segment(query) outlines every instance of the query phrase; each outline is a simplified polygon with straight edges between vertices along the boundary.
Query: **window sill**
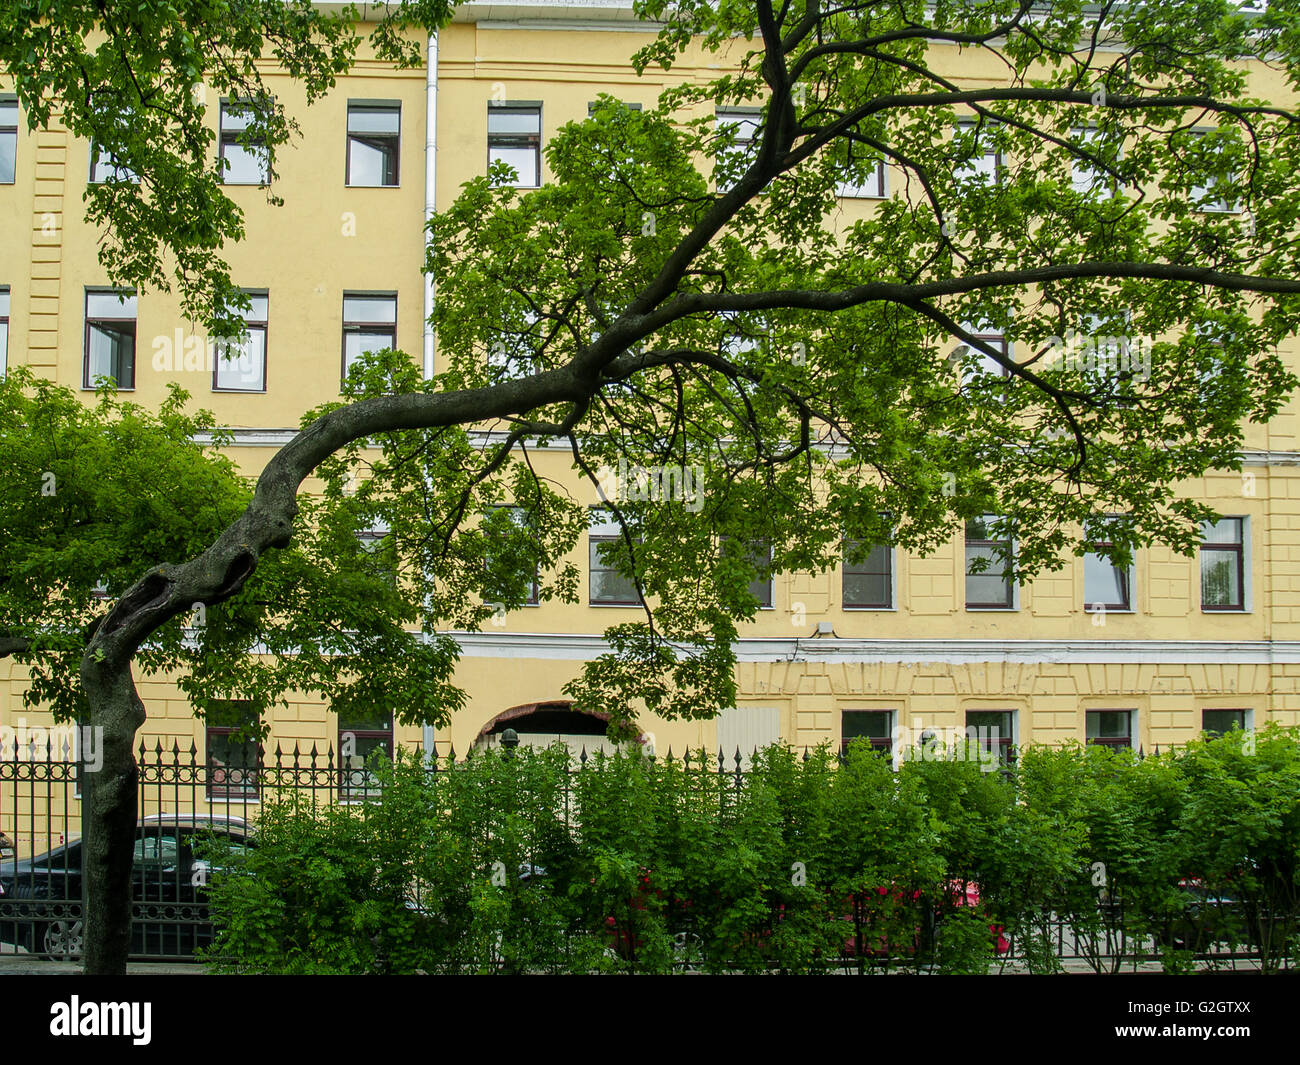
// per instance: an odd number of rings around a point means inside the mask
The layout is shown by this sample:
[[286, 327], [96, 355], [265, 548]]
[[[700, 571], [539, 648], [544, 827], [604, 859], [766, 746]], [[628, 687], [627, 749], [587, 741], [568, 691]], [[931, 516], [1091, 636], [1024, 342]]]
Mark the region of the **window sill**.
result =
[[345, 188], [352, 189], [397, 189], [401, 188], [400, 184], [378, 184], [376, 185], [345, 183]]
[[[115, 387], [115, 392], [132, 392], [136, 391], [135, 387], [124, 387], [119, 386]], [[83, 385], [80, 391], [87, 392], [95, 392], [99, 390], [96, 387]]]
[[587, 606], [595, 608], [605, 608], [626, 609], [630, 608], [637, 609], [642, 609], [644, 604], [640, 602], [589, 602]]
[[1083, 612], [1088, 615], [1131, 614], [1138, 614], [1137, 610], [1131, 606], [1123, 607], [1117, 606], [1103, 605], [1099, 608], [1094, 606], [1088, 606], [1083, 608]]
[[855, 605], [843, 604], [841, 609], [845, 611], [870, 612], [898, 612], [898, 605], [883, 606]]
[[1020, 608], [1016, 606], [1009, 607], [997, 606], [976, 606], [966, 605], [964, 609], [968, 612], [991, 613], [1018, 613]]
[[1238, 607], [1210, 608], [1202, 607], [1200, 611], [1204, 614], [1217, 615], [1238, 615], [1249, 614], [1254, 612], [1244, 607]]
[[240, 394], [248, 395], [267, 394], [267, 388], [255, 389], [245, 389], [223, 388], [214, 386], [210, 389], [214, 393]]

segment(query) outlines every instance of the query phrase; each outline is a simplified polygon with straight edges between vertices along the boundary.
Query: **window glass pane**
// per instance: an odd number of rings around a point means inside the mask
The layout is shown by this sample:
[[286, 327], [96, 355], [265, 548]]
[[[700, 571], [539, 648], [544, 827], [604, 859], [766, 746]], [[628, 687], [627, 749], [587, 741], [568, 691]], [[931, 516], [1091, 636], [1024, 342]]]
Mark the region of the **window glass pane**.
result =
[[890, 605], [890, 584], [888, 574], [846, 573], [844, 581], [844, 601], [846, 606], [865, 605]]
[[609, 568], [611, 564], [601, 558], [601, 547], [610, 540], [593, 538], [589, 543], [590, 559], [590, 597], [593, 602], [639, 603], [639, 599], [634, 581], [630, 577], [624, 576]]
[[92, 145], [92, 165], [89, 181], [93, 184], [115, 181], [138, 182], [137, 176], [126, 167], [118, 165], [112, 155]]
[[381, 107], [349, 106], [348, 115], [348, 132], [353, 133], [377, 133], [398, 134], [400, 125], [400, 110], [396, 107]]
[[1091, 553], [1084, 556], [1085, 606], [1091, 607], [1096, 604], [1111, 606], [1128, 605], [1128, 587], [1127, 572], [1116, 567], [1103, 556]]
[[1130, 739], [1130, 711], [1088, 711], [1086, 717], [1087, 739]]
[[247, 128], [251, 118], [251, 114], [236, 104], [229, 104], [223, 103], [221, 109], [221, 127], [223, 131], [241, 131]]
[[261, 327], [252, 327], [244, 341], [220, 341], [215, 346], [217, 359], [215, 388], [245, 391], [263, 391], [265, 387], [266, 330]]
[[259, 148], [250, 149], [234, 143], [224, 143], [221, 154], [227, 165], [222, 180], [229, 184], [267, 184], [267, 160], [265, 151]]
[[534, 108], [515, 109], [499, 108], [489, 108], [488, 117], [488, 134], [540, 134], [540, 109]]
[[1238, 590], [1240, 586], [1240, 576], [1239, 557], [1236, 553], [1202, 551], [1202, 602], [1204, 606], [1218, 606], [1225, 607], [1238, 605]]
[[10, 311], [10, 292], [8, 288], [0, 288], [0, 318], [8, 318]]
[[7, 365], [7, 354], [9, 327], [7, 320], [0, 320], [0, 372], [2, 374]]
[[1224, 734], [1235, 728], [1244, 730], [1246, 726], [1244, 710], [1204, 710], [1203, 715], [1203, 731], [1218, 735]]
[[395, 342], [393, 334], [389, 332], [365, 331], [350, 331], [345, 336], [345, 368], [350, 368], [355, 361], [365, 354], [392, 348]]
[[533, 187], [538, 185], [538, 157], [536, 148], [521, 148], [493, 146], [489, 154], [489, 162], [500, 160], [510, 166], [517, 175], [517, 181], [520, 186]]
[[620, 535], [620, 527], [616, 519], [611, 512], [601, 507], [592, 507], [589, 511], [589, 528], [592, 536], [615, 536]]
[[1203, 540], [1208, 543], [1241, 543], [1241, 518], [1226, 518], [1214, 523], [1205, 523], [1202, 528]]
[[89, 292], [87, 296], [87, 316], [93, 318], [115, 318], [120, 319], [135, 318], [137, 313], [137, 300], [135, 294], [121, 294], [105, 292]]
[[244, 312], [244, 316], [247, 321], [266, 322], [268, 313], [268, 296], [248, 293], [251, 305], [250, 310]]
[[348, 180], [350, 185], [364, 187], [379, 187], [396, 184], [396, 166], [397, 148], [396, 143], [386, 143], [353, 137], [349, 139]]
[[17, 101], [3, 99], [0, 103], [0, 183], [14, 183], [16, 172], [18, 109]]
[[891, 711], [842, 711], [842, 732], [845, 739], [858, 738], [885, 739], [891, 738]]
[[93, 387], [101, 376], [113, 379], [120, 388], [129, 389], [134, 387], [134, 357], [135, 323], [103, 323], [89, 322], [87, 326], [89, 341], [87, 375], [86, 386]]
[[344, 323], [396, 323], [396, 299], [391, 297], [344, 296]]

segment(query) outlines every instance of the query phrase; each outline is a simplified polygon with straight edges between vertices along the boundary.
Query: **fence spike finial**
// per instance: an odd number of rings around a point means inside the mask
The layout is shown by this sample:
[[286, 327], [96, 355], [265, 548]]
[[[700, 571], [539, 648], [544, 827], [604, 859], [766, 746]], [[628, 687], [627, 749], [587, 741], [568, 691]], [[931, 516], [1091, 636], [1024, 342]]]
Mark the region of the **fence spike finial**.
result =
[[809, 751], [807, 745], [805, 745], [802, 760], [806, 764], [809, 760]]
[[588, 759], [588, 756], [585, 748], [585, 744], [583, 744], [579, 757], [579, 762], [583, 765], [585, 765]]

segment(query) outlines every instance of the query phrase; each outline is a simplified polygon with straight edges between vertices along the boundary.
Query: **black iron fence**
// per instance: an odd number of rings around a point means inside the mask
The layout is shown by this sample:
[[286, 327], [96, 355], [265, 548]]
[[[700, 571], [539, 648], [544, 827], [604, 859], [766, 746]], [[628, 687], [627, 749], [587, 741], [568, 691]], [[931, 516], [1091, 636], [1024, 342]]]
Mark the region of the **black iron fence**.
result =
[[[363, 803], [382, 799], [382, 790], [373, 774], [352, 759], [339, 759], [332, 747], [266, 751], [255, 764], [202, 761], [196, 748], [157, 742], [139, 747], [139, 822], [133, 868], [133, 959], [191, 960], [214, 939], [205, 891], [211, 871], [202, 841], [213, 834], [236, 846], [254, 845], [257, 816], [264, 798], [293, 794], [318, 803]], [[52, 738], [42, 746], [0, 747], [0, 954], [26, 953], [50, 959], [75, 959], [82, 950], [81, 768], [68, 744]], [[1128, 934], [1116, 899], [1082, 926], [1047, 912], [1017, 939], [992, 925], [995, 968], [1043, 968], [1045, 955], [1067, 966], [1109, 972], [1158, 961], [1173, 946], [1202, 968], [1252, 968], [1260, 955], [1246, 936], [1213, 931], [1240, 925], [1241, 914], [1220, 900], [1211, 920], [1173, 928], [1164, 938]], [[843, 968], [849, 972], [908, 963], [936, 929], [917, 926], [917, 942], [881, 946], [855, 900], [846, 928]], [[733, 757], [701, 758], [687, 767], [725, 792], [739, 793], [746, 783], [740, 751]], [[434, 778], [456, 765], [455, 751], [424, 763]], [[677, 935], [682, 967], [690, 967], [690, 943], [698, 936], [687, 928]], [[572, 761], [568, 780], [590, 768], [585, 751]], [[567, 780], [561, 801], [569, 817], [570, 788]]]

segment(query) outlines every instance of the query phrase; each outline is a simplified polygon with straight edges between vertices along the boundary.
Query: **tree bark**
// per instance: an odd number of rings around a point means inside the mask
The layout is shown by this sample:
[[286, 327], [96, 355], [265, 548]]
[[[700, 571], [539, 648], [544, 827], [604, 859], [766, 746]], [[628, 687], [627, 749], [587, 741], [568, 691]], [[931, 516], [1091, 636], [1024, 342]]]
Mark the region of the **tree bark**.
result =
[[98, 771], [84, 771], [82, 873], [84, 880], [84, 972], [98, 975], [124, 975], [131, 937], [132, 869], [137, 821], [138, 771], [133, 749], [136, 732], [146, 719], [144, 706], [138, 695], [128, 665], [124, 671], [87, 658], [82, 667], [82, 679], [89, 703], [91, 728], [101, 729], [99, 747], [104, 756]]

